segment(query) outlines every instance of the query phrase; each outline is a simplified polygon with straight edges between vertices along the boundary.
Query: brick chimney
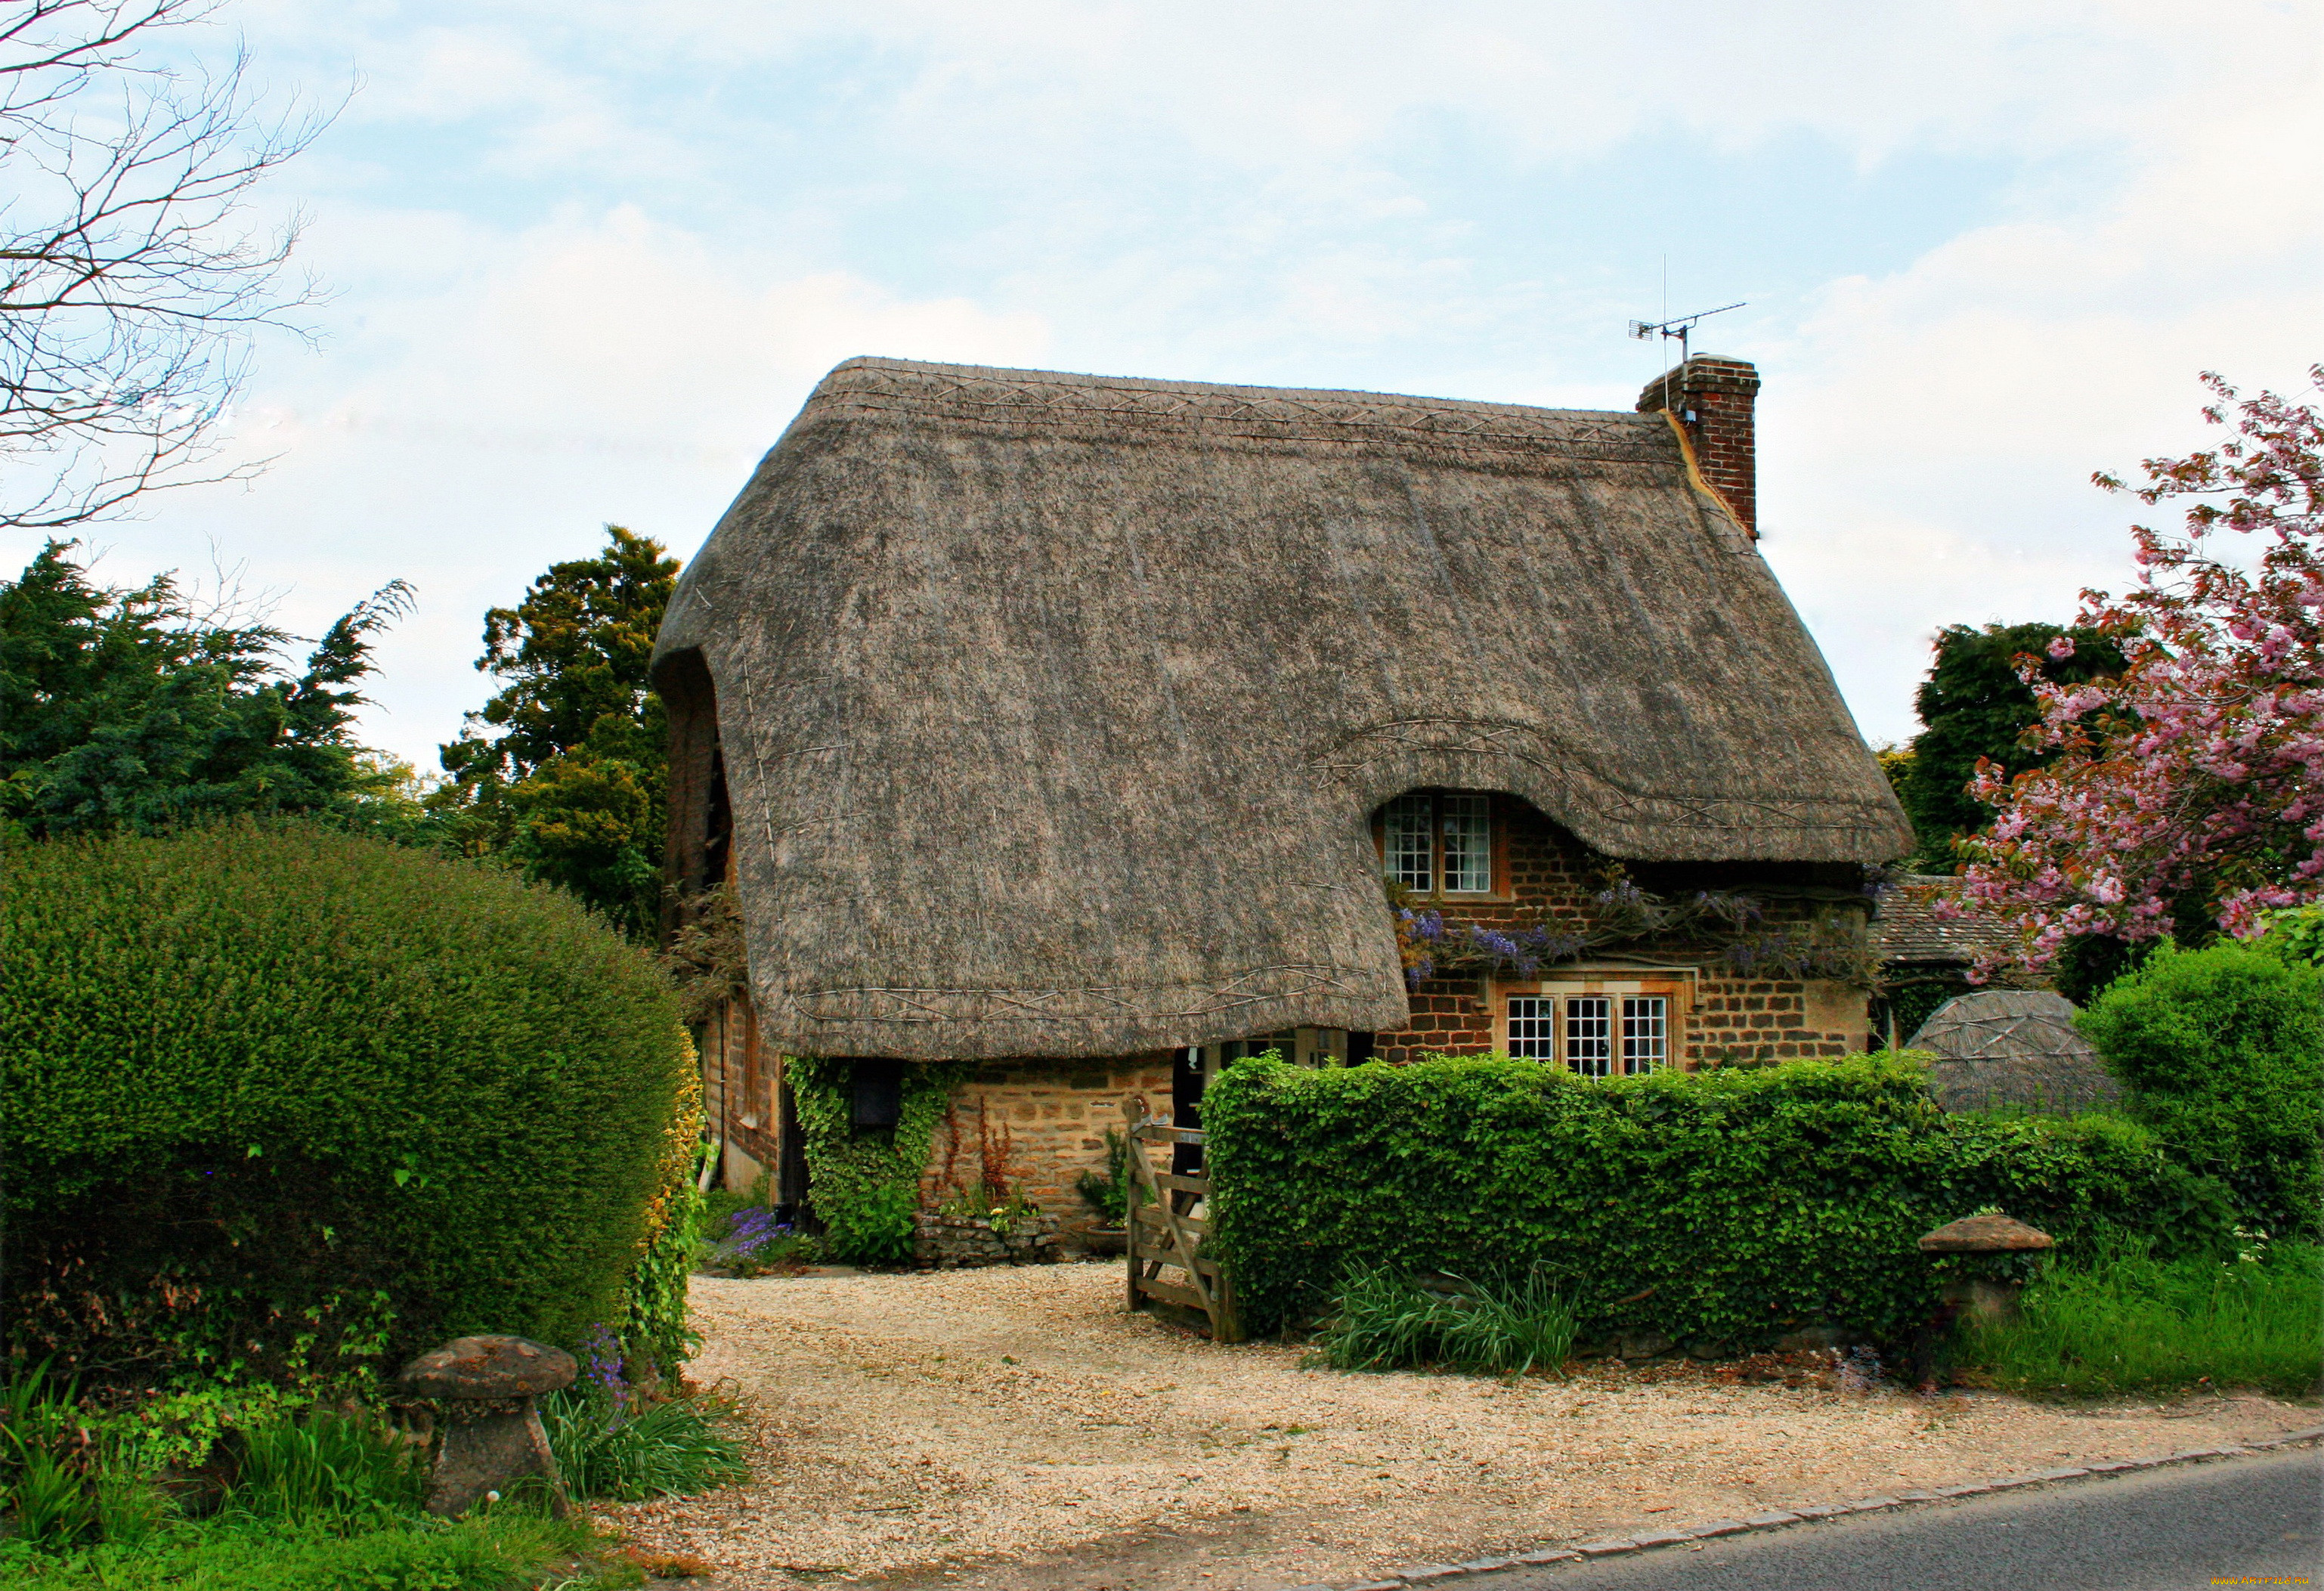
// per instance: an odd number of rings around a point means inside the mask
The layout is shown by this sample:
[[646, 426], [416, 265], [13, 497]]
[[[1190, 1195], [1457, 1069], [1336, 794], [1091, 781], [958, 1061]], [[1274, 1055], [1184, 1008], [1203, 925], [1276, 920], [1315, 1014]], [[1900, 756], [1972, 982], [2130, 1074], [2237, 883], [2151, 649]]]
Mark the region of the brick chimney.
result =
[[1646, 386], [1636, 407], [1644, 413], [1670, 408], [1683, 422], [1702, 477], [1729, 506], [1748, 533], [1757, 540], [1754, 402], [1761, 383], [1754, 365], [1745, 361], [1698, 354]]

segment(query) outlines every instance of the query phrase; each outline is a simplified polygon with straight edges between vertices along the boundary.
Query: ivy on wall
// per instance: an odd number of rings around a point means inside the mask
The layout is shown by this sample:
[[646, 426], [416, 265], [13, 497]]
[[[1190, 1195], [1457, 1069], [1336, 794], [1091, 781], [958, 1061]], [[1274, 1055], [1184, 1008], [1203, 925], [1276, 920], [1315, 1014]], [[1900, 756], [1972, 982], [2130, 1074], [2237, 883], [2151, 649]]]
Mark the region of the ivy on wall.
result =
[[944, 1116], [960, 1067], [950, 1062], [907, 1063], [902, 1068], [899, 1119], [893, 1130], [859, 1133], [853, 1124], [852, 1061], [839, 1058], [794, 1056], [785, 1062], [810, 1171], [808, 1203], [825, 1228], [825, 1253], [844, 1263], [896, 1263], [910, 1258], [923, 1171], [927, 1164], [935, 1129]]
[[631, 1379], [645, 1384], [671, 1374], [699, 1348], [701, 1339], [687, 1320], [687, 1288], [694, 1263], [693, 1244], [704, 1204], [696, 1176], [702, 1128], [701, 1071], [690, 1037], [685, 1038], [679, 1096], [663, 1136], [657, 1192], [647, 1210], [645, 1230], [625, 1285], [621, 1340]]

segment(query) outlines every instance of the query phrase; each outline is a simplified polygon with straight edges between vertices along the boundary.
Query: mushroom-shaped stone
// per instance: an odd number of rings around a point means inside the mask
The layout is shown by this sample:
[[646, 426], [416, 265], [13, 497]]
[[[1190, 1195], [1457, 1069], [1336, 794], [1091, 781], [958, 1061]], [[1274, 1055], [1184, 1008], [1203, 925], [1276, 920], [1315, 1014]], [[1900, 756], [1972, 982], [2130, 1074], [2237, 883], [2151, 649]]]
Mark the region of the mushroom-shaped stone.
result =
[[534, 1401], [535, 1396], [569, 1385], [578, 1371], [573, 1356], [563, 1350], [512, 1336], [486, 1335], [457, 1338], [409, 1363], [398, 1381], [412, 1395], [452, 1401], [427, 1507], [440, 1517], [461, 1514], [489, 1495], [505, 1494], [519, 1481], [537, 1477], [546, 1483], [552, 1511], [562, 1517], [568, 1506], [563, 1483]]
[[[1925, 1235], [1918, 1240], [1920, 1249], [1932, 1255], [1989, 1256], [2035, 1252], [2053, 1247], [2051, 1235], [2000, 1214], [1985, 1214], [1960, 1218]], [[1960, 1312], [1994, 1321], [2014, 1318], [2018, 1310], [2019, 1281], [1970, 1274], [1948, 1280], [1941, 1289], [1946, 1302]]]
[[2042, 1250], [2053, 1247], [2053, 1241], [2048, 1235], [2001, 1214], [1988, 1214], [1966, 1216], [1930, 1232], [1917, 1240], [1921, 1250], [1933, 1253], [1992, 1254]]

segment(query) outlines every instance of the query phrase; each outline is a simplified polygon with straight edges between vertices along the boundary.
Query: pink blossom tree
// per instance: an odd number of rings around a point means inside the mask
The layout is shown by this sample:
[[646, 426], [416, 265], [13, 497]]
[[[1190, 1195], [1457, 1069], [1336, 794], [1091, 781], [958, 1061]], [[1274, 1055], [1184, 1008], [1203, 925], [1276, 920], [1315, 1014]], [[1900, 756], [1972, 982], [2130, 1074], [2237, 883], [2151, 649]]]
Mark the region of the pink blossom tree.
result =
[[[2078, 624], [2116, 637], [2127, 663], [2119, 675], [2074, 684], [2047, 681], [2033, 655], [2017, 660], [2043, 712], [2024, 743], [2059, 754], [2052, 763], [2014, 777], [1983, 761], [1971, 791], [1996, 810], [1990, 830], [1966, 842], [1962, 910], [2006, 917], [2021, 930], [2023, 960], [2043, 967], [2078, 939], [2099, 935], [2136, 945], [2211, 925], [2236, 938], [2262, 932], [2266, 910], [2324, 900], [2324, 419], [2314, 406], [2266, 393], [2243, 402], [2218, 375], [2205, 374], [2215, 400], [2202, 412], [2227, 434], [2213, 447], [2183, 458], [2149, 458], [2136, 496], [2147, 505], [2191, 499], [2178, 533], [2132, 527], [2137, 580], [2123, 597], [2086, 590]], [[2223, 556], [2222, 532], [2255, 539], [2258, 558]], [[2109, 492], [2132, 489], [2103, 472], [2093, 480]], [[2061, 637], [2051, 652], [2070, 656], [2072, 641]]]

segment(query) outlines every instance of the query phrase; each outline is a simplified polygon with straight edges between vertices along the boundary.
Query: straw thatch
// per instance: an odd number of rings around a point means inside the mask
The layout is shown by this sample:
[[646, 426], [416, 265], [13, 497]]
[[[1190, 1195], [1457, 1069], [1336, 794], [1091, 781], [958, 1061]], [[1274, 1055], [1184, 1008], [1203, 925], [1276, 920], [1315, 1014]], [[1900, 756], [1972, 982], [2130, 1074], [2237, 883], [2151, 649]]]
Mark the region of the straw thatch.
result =
[[1415, 786], [1511, 791], [1609, 854], [1641, 859], [1886, 860], [1913, 837], [1804, 630], [1751, 542], [1700, 483], [1664, 417], [858, 360], [827, 375], [681, 578], [658, 644], [658, 675], [675, 696], [714, 684], [760, 1024], [772, 1044], [808, 1051], [929, 1058], [1127, 1053], [1299, 1026], [1393, 1029], [1407, 1013], [1367, 822], [1379, 802]]
[[1940, 1105], [1950, 1112], [2013, 1107], [2064, 1114], [2118, 1105], [2122, 1088], [2073, 1024], [2074, 1005], [2054, 991], [1993, 989], [1957, 996], [1938, 1008], [1908, 1041], [1907, 1048], [1930, 1051], [1941, 1058], [1931, 1068], [1931, 1085]]

